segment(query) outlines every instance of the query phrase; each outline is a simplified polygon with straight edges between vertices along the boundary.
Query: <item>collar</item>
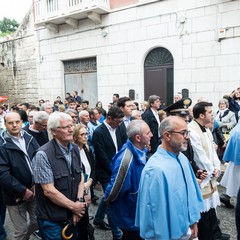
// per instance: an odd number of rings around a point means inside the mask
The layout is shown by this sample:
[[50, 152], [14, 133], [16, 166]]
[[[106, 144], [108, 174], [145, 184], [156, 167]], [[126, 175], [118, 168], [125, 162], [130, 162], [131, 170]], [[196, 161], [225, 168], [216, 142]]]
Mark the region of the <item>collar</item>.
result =
[[15, 140], [20, 140], [18, 139], [23, 138], [24, 132], [23, 130], [20, 130], [20, 137], [17, 137], [12, 135], [7, 131], [9, 130], [6, 130], [5, 135], [7, 137], [11, 138]]
[[199, 125], [199, 126], [202, 131], [202, 132], [206, 132], [206, 127], [201, 125], [200, 123], [196, 121], [196, 119], [193, 120]]
[[107, 128], [108, 130], [112, 131], [116, 130], [116, 128], [112, 128], [106, 121], [105, 119], [104, 122], [103, 122]]

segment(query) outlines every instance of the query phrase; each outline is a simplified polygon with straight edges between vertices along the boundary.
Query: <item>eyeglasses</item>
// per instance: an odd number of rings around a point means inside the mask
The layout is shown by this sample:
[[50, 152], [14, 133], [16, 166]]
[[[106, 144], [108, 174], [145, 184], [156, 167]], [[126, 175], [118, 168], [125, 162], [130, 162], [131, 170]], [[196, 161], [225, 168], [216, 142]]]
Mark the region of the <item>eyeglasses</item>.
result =
[[45, 125], [40, 123], [39, 121], [38, 123], [39, 125], [44, 128], [47, 128], [47, 124], [45, 124]]
[[180, 131], [169, 131], [167, 132], [180, 134], [184, 137], [188, 137], [190, 133], [190, 131], [188, 130], [184, 130]]
[[73, 128], [73, 125], [70, 125], [66, 126], [60, 126], [56, 128], [59, 128], [65, 130], [69, 130]]
[[114, 122], [119, 125], [124, 121], [122, 120], [114, 120], [113, 118], [113, 122]]

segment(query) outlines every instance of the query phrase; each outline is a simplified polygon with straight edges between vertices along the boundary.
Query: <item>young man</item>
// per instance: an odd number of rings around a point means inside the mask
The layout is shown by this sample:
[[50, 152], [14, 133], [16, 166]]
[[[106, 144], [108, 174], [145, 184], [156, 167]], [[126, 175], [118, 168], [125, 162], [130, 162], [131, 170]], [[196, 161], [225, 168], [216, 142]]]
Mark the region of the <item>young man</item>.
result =
[[190, 132], [190, 137], [191, 143], [194, 153], [194, 159], [199, 168], [207, 171], [208, 175], [207, 181], [205, 180], [206, 184], [201, 186], [203, 196], [205, 204], [205, 209], [201, 214], [201, 218], [198, 224], [199, 230], [199, 234], [198, 236], [199, 240], [214, 239], [228, 240], [231, 237], [227, 234], [223, 234], [221, 231], [217, 222], [216, 209], [217, 206], [220, 205], [219, 195], [216, 186], [215, 181], [218, 177], [220, 172], [220, 162], [217, 155], [215, 148], [213, 144], [213, 139], [211, 131], [205, 127], [208, 124], [213, 120], [213, 116], [212, 103], [206, 102], [198, 102], [193, 108], [193, 113], [194, 119], [188, 125]]

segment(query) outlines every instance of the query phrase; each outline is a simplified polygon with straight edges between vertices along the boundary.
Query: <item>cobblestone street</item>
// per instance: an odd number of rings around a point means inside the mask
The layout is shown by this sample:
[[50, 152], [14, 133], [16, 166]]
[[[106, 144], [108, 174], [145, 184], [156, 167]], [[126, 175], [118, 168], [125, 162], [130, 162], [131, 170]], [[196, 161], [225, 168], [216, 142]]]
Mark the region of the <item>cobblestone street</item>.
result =
[[[228, 209], [222, 205], [218, 207], [217, 211], [218, 217], [221, 221], [220, 226], [223, 233], [226, 233], [231, 235], [231, 240], [237, 240], [237, 236], [235, 224], [235, 209]], [[95, 240], [111, 240], [112, 238], [111, 231], [106, 231], [95, 228]], [[13, 235], [13, 228], [10, 220], [8, 214], [7, 216], [5, 226], [8, 235], [7, 240], [14, 240]], [[95, 213], [98, 205], [91, 205], [90, 209], [89, 210], [89, 215], [93, 217]], [[95, 190], [95, 194], [99, 196], [99, 199], [103, 195], [101, 190], [99, 191]], [[236, 199], [231, 200], [234, 205], [236, 204]], [[223, 188], [219, 187], [219, 192], [223, 192]], [[32, 235], [31, 240], [36, 240], [37, 238], [33, 236]], [[92, 219], [91, 222], [92, 224]], [[98, 201], [99, 202], [100, 199]]]

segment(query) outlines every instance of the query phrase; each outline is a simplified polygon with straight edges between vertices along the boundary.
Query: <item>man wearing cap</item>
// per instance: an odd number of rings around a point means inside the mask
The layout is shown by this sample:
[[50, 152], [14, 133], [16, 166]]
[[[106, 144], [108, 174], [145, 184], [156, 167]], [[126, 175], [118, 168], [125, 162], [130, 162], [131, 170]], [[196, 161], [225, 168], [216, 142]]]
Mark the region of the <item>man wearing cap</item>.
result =
[[148, 124], [153, 136], [151, 139], [150, 144], [151, 149], [150, 150], [150, 154], [156, 153], [155, 152], [160, 142], [160, 135], [159, 131], [160, 125], [160, 121], [158, 111], [160, 107], [161, 104], [160, 97], [156, 95], [151, 95], [148, 100], [149, 106], [149, 107], [142, 115], [142, 119]]
[[[192, 101], [190, 98], [184, 98], [170, 105], [164, 110], [167, 114], [169, 116], [178, 116], [182, 118], [187, 122], [188, 122], [189, 118], [189, 114], [188, 107], [191, 105]], [[188, 145], [187, 150], [181, 152], [188, 158], [188, 159], [191, 165], [199, 183], [200, 184], [203, 179], [206, 178], [207, 175], [208, 174], [199, 168], [194, 160], [194, 154], [190, 141], [190, 139], [188, 139]]]

